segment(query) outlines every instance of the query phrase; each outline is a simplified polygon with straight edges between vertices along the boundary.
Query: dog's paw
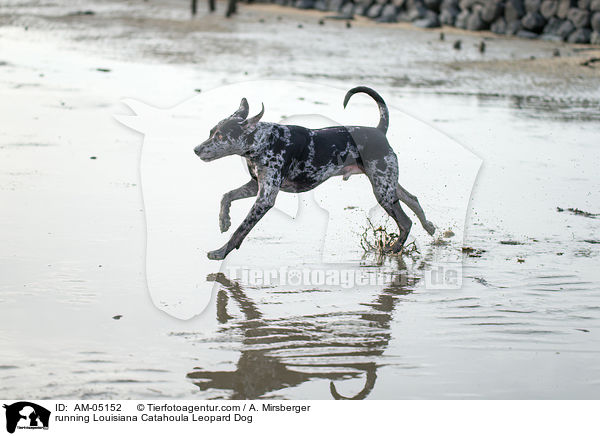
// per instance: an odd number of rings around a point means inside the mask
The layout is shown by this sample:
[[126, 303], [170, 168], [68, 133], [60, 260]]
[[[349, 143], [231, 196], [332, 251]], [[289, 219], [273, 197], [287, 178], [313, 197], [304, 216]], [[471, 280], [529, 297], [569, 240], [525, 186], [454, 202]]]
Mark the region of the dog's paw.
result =
[[428, 221], [427, 221], [425, 226], [424, 224], [424, 229], [426, 230], [429, 235], [433, 236], [436, 230], [436, 228], [432, 222]]
[[221, 260], [225, 259], [226, 255], [228, 254], [225, 247], [222, 248], [217, 250], [211, 251], [207, 253], [207, 257], [212, 260]]
[[231, 223], [229, 215], [222, 214], [219, 218], [219, 222], [220, 230], [222, 233], [227, 231], [230, 227]]

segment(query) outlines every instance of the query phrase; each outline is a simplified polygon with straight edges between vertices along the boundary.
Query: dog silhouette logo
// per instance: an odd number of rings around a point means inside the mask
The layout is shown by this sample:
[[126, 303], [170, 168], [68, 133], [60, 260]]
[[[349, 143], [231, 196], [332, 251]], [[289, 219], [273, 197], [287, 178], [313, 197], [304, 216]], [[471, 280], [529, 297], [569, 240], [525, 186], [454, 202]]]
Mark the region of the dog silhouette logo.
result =
[[48, 429], [51, 412], [43, 407], [31, 402], [22, 401], [7, 405], [2, 405], [6, 410], [6, 428], [9, 433], [14, 433], [16, 429]]

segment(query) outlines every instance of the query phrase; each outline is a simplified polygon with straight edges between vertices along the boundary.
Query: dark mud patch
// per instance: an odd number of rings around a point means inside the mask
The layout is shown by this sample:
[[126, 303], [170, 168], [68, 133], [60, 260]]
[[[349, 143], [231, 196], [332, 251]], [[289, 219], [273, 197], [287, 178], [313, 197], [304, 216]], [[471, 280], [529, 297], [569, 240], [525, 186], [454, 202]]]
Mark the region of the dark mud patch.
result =
[[590, 218], [594, 219], [600, 215], [596, 213], [592, 213], [578, 209], [579, 208], [570, 208], [564, 209], [560, 207], [557, 207], [557, 212], [561, 213], [566, 211], [571, 213], [574, 215], [582, 216], [583, 217]]
[[525, 243], [517, 241], [511, 240], [504, 240], [499, 242], [501, 243], [499, 244], [506, 245], [514, 245], [512, 246], [521, 245], [525, 245]]
[[471, 247], [466, 246], [468, 247], [462, 247], [462, 253], [468, 256], [469, 257], [477, 258], [482, 257], [483, 253], [487, 251], [483, 249], [478, 249]]

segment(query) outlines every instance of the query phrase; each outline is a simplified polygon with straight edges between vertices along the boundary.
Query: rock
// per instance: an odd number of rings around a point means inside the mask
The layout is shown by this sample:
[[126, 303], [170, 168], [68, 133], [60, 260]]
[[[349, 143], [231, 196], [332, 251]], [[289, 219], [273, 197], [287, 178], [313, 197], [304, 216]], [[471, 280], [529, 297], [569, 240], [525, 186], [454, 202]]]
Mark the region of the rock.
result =
[[486, 49], [486, 45], [484, 41], [480, 41], [479, 46], [478, 45], [479, 51], [480, 53], [484, 53]]
[[590, 43], [593, 44], [600, 45], [600, 32], [595, 31], [594, 33], [593, 31], [590, 37]]
[[581, 28], [576, 30], [567, 38], [568, 42], [573, 43], [578, 43], [582, 44], [589, 43], [590, 41], [591, 33], [592, 33], [590, 29], [586, 28]]
[[600, 0], [591, 0], [590, 5], [590, 10], [593, 11], [600, 11]]
[[386, 4], [383, 9], [380, 16], [377, 21], [380, 22], [386, 22], [388, 23], [393, 22], [397, 22], [397, 8], [394, 4], [390, 3], [391, 4]]
[[507, 0], [505, 5], [504, 14], [505, 20], [509, 23], [519, 20], [525, 15], [525, 8], [523, 0]]
[[446, 9], [452, 8], [454, 9], [458, 9], [460, 12], [459, 4], [458, 0], [443, 0], [440, 7], [440, 11]]
[[460, 40], [456, 40], [453, 45], [453, 48], [456, 50], [460, 50], [462, 46], [462, 41]]
[[591, 20], [591, 27], [594, 31], [599, 32], [600, 32], [600, 12], [597, 12], [593, 14]]
[[371, 1], [367, 0], [364, 1], [356, 2], [355, 6], [354, 13], [360, 15], [366, 15], [372, 3]]
[[401, 8], [405, 6], [406, 2], [406, 0], [392, 0], [392, 4], [398, 8]]
[[491, 25], [490, 29], [493, 33], [500, 34], [505, 34], [506, 32], [506, 22], [504, 18], [500, 17]]
[[588, 28], [590, 25], [590, 12], [586, 11], [576, 8], [571, 8], [567, 14], [567, 18], [574, 24], [576, 28]]
[[544, 1], [543, 1], [540, 8], [540, 12], [545, 19], [549, 19], [552, 17], [554, 17], [557, 12], [559, 3], [557, 0], [546, 0]]
[[558, 42], [562, 42], [563, 40], [560, 36], [551, 34], [542, 34], [541, 36], [540, 34], [540, 39], [547, 41]]
[[504, 5], [502, 2], [494, 0], [488, 0], [484, 5], [481, 11], [481, 17], [485, 22], [490, 23], [494, 22], [503, 15], [504, 11]]
[[470, 14], [469, 14], [468, 10], [462, 10], [458, 15], [455, 20], [455, 26], [459, 28], [466, 29], [467, 27], [467, 22]]
[[477, 4], [481, 4], [483, 0], [459, 0], [459, 8], [462, 10], [470, 10]]
[[543, 30], [543, 33], [548, 34], [554, 35], [558, 35], [558, 31], [564, 20], [561, 20], [555, 17], [551, 17], [548, 21], [546, 25]]
[[314, 9], [322, 11], [326, 11], [328, 10], [328, 6], [326, 2], [323, 0], [318, 0], [315, 2]]
[[431, 11], [428, 11], [431, 13], [424, 18], [416, 20], [413, 23], [415, 26], [423, 28], [435, 28], [440, 27], [440, 23], [438, 17], [438, 16], [435, 12]]
[[535, 12], [539, 12], [541, 7], [541, 0], [525, 0], [525, 8], [526, 12], [531, 12], [531, 13]]
[[590, 4], [590, 0], [578, 0], [577, 5], [578, 8], [581, 9], [585, 10], [589, 10]]
[[345, 3], [340, 10], [340, 14], [346, 16], [352, 16], [354, 12], [355, 5], [352, 3]]
[[450, 8], [443, 8], [439, 16], [440, 23], [443, 25], [447, 25], [454, 26], [456, 18], [460, 12], [458, 8], [448, 7]]
[[294, 5], [296, 8], [303, 9], [313, 9], [315, 4], [315, 1], [313, 0], [297, 0]]
[[424, 4], [426, 8], [430, 10], [436, 12], [440, 12], [441, 0], [424, 0]]
[[565, 20], [561, 25], [558, 30], [556, 34], [562, 38], [562, 40], [566, 40], [570, 34], [574, 32], [575, 31], [575, 27], [571, 21], [567, 20]]
[[504, 32], [508, 35], [515, 35], [520, 29], [521, 31], [521, 24], [520, 20], [513, 20], [515, 21], [507, 22], [506, 28], [506, 32]]
[[429, 11], [424, 7], [424, 5], [420, 3], [416, 3], [411, 9], [407, 11], [408, 15], [407, 16], [408, 20], [412, 22], [419, 19], [426, 18]]
[[366, 14], [367, 17], [374, 19], [379, 17], [383, 9], [384, 5], [380, 3], [375, 3], [371, 6], [370, 6]]
[[328, 10], [337, 12], [341, 10], [341, 9], [344, 5], [345, 1], [343, 0], [329, 0], [328, 6]]
[[539, 35], [536, 33], [530, 31], [524, 30], [519, 30], [516, 34], [516, 36], [523, 38], [531, 39], [535, 39], [538, 38]]
[[522, 18], [521, 22], [523, 29], [536, 33], [540, 33], [543, 29], [546, 23], [546, 21], [540, 13], [536, 12], [529, 12]]
[[479, 9], [475, 9], [469, 16], [467, 20], [467, 29], [472, 31], [485, 30], [490, 26], [481, 18], [481, 13]]
[[560, 57], [560, 50], [557, 48], [556, 47], [553, 51], [553, 57]]
[[570, 9], [575, 6], [574, 0], [559, 0], [559, 4], [557, 10], [556, 15], [558, 18], [565, 19], [567, 18], [567, 15]]

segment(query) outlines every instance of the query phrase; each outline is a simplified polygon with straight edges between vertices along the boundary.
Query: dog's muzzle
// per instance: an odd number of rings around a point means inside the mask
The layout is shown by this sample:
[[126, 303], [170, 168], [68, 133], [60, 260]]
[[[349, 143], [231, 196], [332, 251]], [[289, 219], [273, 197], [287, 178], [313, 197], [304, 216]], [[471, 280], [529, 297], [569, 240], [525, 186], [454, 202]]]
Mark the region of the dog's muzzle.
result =
[[207, 150], [203, 143], [194, 148], [194, 153], [202, 160], [207, 162], [215, 159], [215, 156]]

